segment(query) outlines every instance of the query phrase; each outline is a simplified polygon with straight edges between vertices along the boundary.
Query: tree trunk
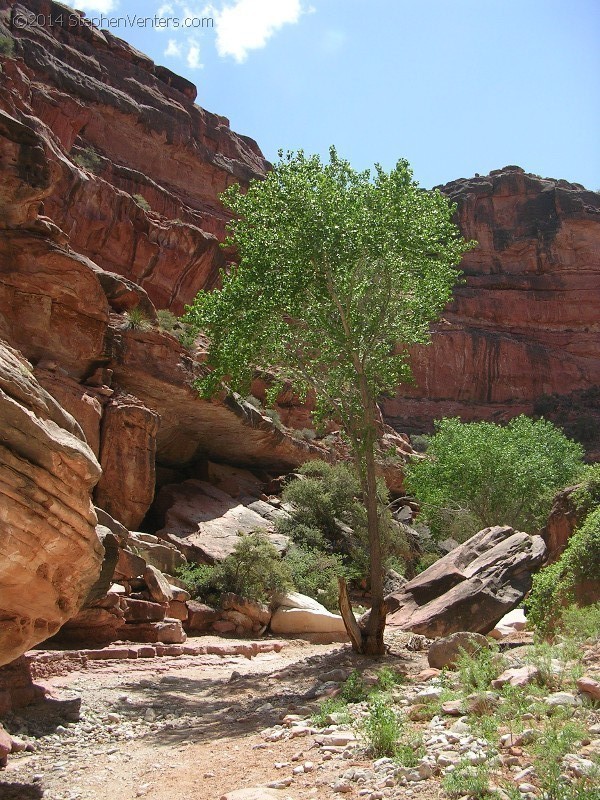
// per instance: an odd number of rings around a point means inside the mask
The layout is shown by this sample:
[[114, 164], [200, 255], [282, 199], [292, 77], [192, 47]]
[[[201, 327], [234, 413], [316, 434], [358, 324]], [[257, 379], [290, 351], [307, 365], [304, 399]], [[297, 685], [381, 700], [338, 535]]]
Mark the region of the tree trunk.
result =
[[[383, 588], [383, 571], [380, 536], [375, 454], [376, 430], [376, 404], [370, 395], [364, 374], [359, 374], [359, 382], [363, 406], [362, 437], [360, 444], [355, 446], [356, 461], [359, 465], [359, 474], [363, 499], [367, 512], [367, 524], [369, 544], [370, 581], [372, 602], [368, 622], [365, 629], [361, 629], [354, 620], [347, 594], [345, 582], [340, 581], [340, 607], [346, 628], [354, 650], [363, 654], [376, 656], [385, 655], [384, 634], [386, 612]], [[360, 633], [359, 642], [357, 628]]]

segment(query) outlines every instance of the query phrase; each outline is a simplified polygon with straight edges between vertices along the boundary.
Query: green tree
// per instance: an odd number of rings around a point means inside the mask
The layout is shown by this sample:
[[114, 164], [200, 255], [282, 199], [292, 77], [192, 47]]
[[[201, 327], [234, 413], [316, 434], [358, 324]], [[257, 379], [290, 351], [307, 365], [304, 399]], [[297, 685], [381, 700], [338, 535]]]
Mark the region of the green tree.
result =
[[377, 166], [374, 174], [355, 171], [331, 149], [329, 163], [322, 163], [318, 156], [288, 153], [263, 180], [252, 181], [247, 192], [233, 185], [221, 197], [234, 215], [227, 244], [236, 246], [241, 262], [224, 275], [222, 290], [200, 293], [185, 315], [186, 323], [210, 335], [209, 372], [200, 382], [200, 389], [209, 395], [222, 388], [221, 381], [247, 395], [254, 368], [270, 368], [282, 382], [273, 387], [273, 397], [286, 379], [301, 396], [312, 390], [317, 398], [317, 416], [334, 415], [343, 427], [353, 454], [368, 519], [372, 611], [366, 629], [360, 630], [351, 614], [343, 581], [340, 585], [342, 611], [355, 649], [373, 654], [382, 654], [385, 619], [376, 480], [377, 398], [410, 377], [407, 346], [428, 341], [430, 324], [447, 303], [458, 274], [454, 267], [468, 246], [451, 220], [452, 208], [441, 193], [420, 190], [405, 160], [388, 173]]
[[406, 486], [422, 503], [422, 512], [436, 537], [452, 534], [464, 539], [486, 526], [503, 523], [532, 533], [542, 527], [550, 510], [554, 492], [575, 479], [583, 468], [583, 447], [566, 438], [560, 429], [544, 419], [535, 421], [523, 415], [512, 420], [505, 426], [484, 422], [463, 424], [457, 417], [436, 422], [435, 434], [430, 438], [426, 459], [411, 462], [406, 471]]

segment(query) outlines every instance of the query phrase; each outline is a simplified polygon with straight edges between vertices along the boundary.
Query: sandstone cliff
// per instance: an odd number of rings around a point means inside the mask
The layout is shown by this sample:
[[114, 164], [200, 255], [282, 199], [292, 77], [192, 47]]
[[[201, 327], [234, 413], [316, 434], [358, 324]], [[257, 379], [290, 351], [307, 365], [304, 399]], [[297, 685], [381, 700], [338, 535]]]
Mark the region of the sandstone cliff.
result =
[[[457, 221], [465, 237], [480, 244], [463, 258], [464, 283], [455, 290], [454, 300], [434, 330], [432, 345], [414, 350], [415, 388], [403, 389], [383, 407], [393, 426], [416, 431], [429, 429], [434, 418], [457, 415], [466, 420], [478, 419], [505, 420], [520, 413], [551, 412], [561, 406], [554, 394], [562, 396], [572, 415], [600, 411], [592, 388], [600, 386], [600, 195], [563, 180], [543, 179], [526, 173], [518, 167], [506, 167], [487, 176], [453, 182], [440, 188], [457, 206]], [[596, 422], [600, 434], [600, 413]]]

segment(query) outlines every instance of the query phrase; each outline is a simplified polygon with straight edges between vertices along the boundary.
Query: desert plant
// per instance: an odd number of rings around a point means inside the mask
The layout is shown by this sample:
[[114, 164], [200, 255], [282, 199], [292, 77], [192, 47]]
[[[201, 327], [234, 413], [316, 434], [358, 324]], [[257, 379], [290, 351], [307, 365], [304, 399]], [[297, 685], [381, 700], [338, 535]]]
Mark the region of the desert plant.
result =
[[484, 765], [473, 766], [467, 762], [460, 762], [452, 772], [442, 778], [442, 787], [446, 793], [451, 798], [467, 797], [472, 798], [485, 798], [495, 795], [490, 788], [490, 781], [489, 768]]
[[422, 513], [436, 536], [446, 535], [449, 520], [459, 512], [464, 517], [465, 537], [488, 525], [505, 524], [532, 532], [539, 529], [547, 518], [555, 491], [577, 478], [583, 468], [583, 448], [577, 443], [567, 439], [559, 429], [544, 419], [535, 421], [522, 415], [501, 426], [486, 422], [464, 424], [457, 418], [436, 421], [436, 433], [430, 438], [427, 458], [412, 461], [407, 468], [407, 486], [422, 503]]
[[461, 648], [456, 664], [459, 681], [464, 691], [469, 694], [474, 691], [486, 690], [490, 687], [491, 683], [502, 671], [506, 667], [506, 662], [496, 646], [490, 644], [489, 646], [481, 647], [474, 652], [469, 652]]
[[15, 46], [14, 39], [11, 37], [0, 33], [0, 55], [10, 58], [14, 57], [15, 50]]
[[151, 205], [141, 194], [137, 193], [132, 195], [132, 197], [136, 204], [142, 209], [147, 212], [151, 212]]
[[[563, 715], [558, 714], [549, 718], [541, 732], [532, 745], [531, 749], [534, 759], [535, 772], [539, 779], [544, 798], [548, 800], [565, 800], [573, 796], [565, 792], [569, 785], [562, 777], [563, 768], [562, 761], [565, 755], [572, 751], [573, 746], [585, 736], [585, 730], [580, 723], [569, 720]], [[583, 793], [581, 800], [588, 797]]]
[[151, 330], [152, 326], [152, 323], [145, 312], [138, 306], [126, 311], [124, 315], [125, 319], [125, 328], [142, 332]]
[[162, 330], [168, 332], [172, 332], [178, 323], [178, 317], [174, 313], [167, 309], [161, 309], [157, 311], [158, 326]]
[[338, 611], [338, 576], [347, 574], [340, 555], [325, 552], [315, 548], [308, 548], [293, 544], [289, 549], [284, 559], [284, 563], [296, 588], [300, 592], [316, 599], [331, 611]]
[[369, 695], [369, 690], [365, 682], [361, 673], [357, 670], [353, 670], [344, 682], [341, 687], [339, 696], [347, 703], [359, 703], [367, 699]]
[[339, 715], [339, 723], [343, 723], [348, 724], [352, 721], [352, 717], [347, 708], [347, 705], [343, 699], [339, 697], [325, 699], [319, 706], [318, 710], [311, 716], [311, 720], [316, 727], [325, 727], [328, 723], [328, 719], [331, 714]]
[[102, 160], [98, 153], [90, 146], [80, 151], [73, 156], [73, 161], [83, 168], [91, 172], [97, 172], [101, 166]]
[[402, 731], [402, 725], [394, 709], [390, 705], [387, 697], [382, 694], [374, 694], [369, 701], [368, 714], [361, 727], [361, 731], [366, 741], [369, 752], [375, 758], [394, 756]]

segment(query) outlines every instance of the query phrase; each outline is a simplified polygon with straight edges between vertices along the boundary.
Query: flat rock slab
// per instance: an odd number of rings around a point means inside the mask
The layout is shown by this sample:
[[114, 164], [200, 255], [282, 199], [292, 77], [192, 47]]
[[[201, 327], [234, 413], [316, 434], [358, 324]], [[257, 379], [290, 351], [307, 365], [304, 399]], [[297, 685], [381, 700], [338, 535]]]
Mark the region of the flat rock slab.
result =
[[243, 789], [235, 790], [224, 795], [221, 795], [220, 800], [294, 800], [287, 791], [262, 787], [254, 787]]

